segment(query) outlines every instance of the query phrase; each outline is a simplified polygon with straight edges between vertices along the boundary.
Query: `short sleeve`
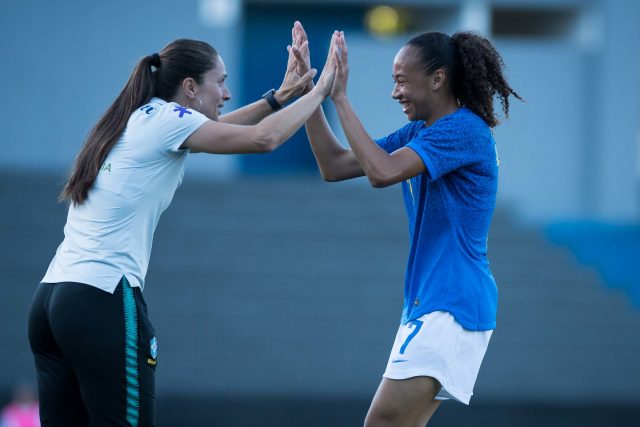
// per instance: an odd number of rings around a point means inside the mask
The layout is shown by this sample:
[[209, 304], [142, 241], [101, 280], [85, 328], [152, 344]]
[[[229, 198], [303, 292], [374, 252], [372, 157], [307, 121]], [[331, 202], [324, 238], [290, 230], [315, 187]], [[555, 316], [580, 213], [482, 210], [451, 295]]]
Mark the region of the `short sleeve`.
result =
[[430, 127], [420, 131], [407, 145], [420, 156], [433, 181], [448, 173], [479, 161], [483, 158], [484, 152], [480, 144], [490, 142], [485, 136], [489, 134], [488, 127], [477, 120], [457, 117], [453, 115], [442, 119]]
[[188, 137], [209, 119], [199, 112], [179, 105], [175, 103], [169, 103], [164, 106], [163, 114], [159, 115], [158, 119], [160, 120], [159, 125], [163, 152], [178, 152], [181, 146]]
[[411, 138], [423, 124], [421, 123], [413, 122], [384, 137], [375, 140], [376, 144], [379, 146], [389, 154], [405, 146]]

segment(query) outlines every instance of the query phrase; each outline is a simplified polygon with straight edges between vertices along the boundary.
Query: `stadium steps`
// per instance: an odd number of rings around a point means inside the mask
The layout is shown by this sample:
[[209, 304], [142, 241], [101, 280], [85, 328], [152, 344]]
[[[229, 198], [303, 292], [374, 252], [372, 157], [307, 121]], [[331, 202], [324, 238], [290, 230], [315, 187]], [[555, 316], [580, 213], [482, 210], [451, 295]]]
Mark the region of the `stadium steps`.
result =
[[[144, 294], [159, 338], [158, 393], [188, 393], [199, 396], [297, 396], [368, 399], [373, 395], [385, 365], [401, 313], [403, 276], [408, 248], [407, 225], [398, 188], [374, 190], [362, 179], [347, 183], [326, 184], [316, 177], [258, 178], [206, 182], [188, 177], [160, 222]], [[566, 249], [550, 244], [538, 230], [517, 225], [507, 210], [497, 209], [489, 242], [490, 262], [501, 293], [497, 326], [475, 389], [478, 402], [640, 402], [640, 314], [623, 295], [604, 286], [595, 271], [580, 265]], [[33, 291], [61, 240], [66, 208], [55, 201], [62, 176], [2, 172], [0, 178], [2, 244], [0, 262], [4, 298], [0, 299], [0, 334], [2, 338], [0, 388], [6, 389], [20, 378], [34, 375], [26, 337], [26, 312]]]

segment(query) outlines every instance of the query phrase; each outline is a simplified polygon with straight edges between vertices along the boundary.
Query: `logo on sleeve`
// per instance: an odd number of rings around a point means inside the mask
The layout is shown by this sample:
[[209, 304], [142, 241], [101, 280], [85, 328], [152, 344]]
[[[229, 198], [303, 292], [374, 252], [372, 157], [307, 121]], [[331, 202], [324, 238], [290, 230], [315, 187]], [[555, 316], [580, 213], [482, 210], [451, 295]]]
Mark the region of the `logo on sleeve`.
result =
[[181, 118], [185, 115], [183, 114], [192, 114], [191, 110], [190, 112], [186, 107], [179, 106], [175, 106], [173, 112], [179, 112], [179, 118]]
[[139, 109], [140, 111], [144, 111], [147, 114], [151, 114], [151, 113], [154, 109], [154, 107], [149, 104], [147, 104]]

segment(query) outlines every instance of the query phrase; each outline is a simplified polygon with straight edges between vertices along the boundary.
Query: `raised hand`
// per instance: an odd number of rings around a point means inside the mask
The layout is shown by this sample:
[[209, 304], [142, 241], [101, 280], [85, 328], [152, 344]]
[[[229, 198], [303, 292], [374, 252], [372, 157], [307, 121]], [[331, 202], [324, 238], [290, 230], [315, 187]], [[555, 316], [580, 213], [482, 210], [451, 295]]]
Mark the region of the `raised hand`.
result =
[[344, 37], [344, 32], [340, 31], [333, 34], [336, 39], [336, 73], [330, 93], [331, 98], [334, 100], [339, 97], [346, 96], [346, 89], [347, 85], [349, 68], [348, 65], [348, 52], [345, 38]]
[[[311, 67], [310, 62], [310, 54], [308, 42], [308, 37], [302, 25], [299, 21], [295, 21], [294, 25], [292, 28], [292, 43], [291, 48], [297, 60], [297, 73], [301, 76], [307, 73]], [[312, 79], [304, 90], [305, 93], [312, 89], [314, 85]]]
[[339, 32], [335, 31], [332, 37], [326, 61], [322, 72], [317, 83], [317, 88], [326, 96], [330, 95], [336, 73], [336, 67]]
[[[283, 81], [277, 92], [279, 100], [285, 102], [296, 96], [300, 95], [307, 91], [307, 87], [317, 72], [308, 66], [304, 67], [298, 71], [299, 65], [299, 61], [298, 57], [305, 59], [300, 54], [301, 51], [294, 38], [291, 45], [286, 47], [289, 53], [287, 67]], [[308, 47], [301, 47], [306, 50], [308, 55]], [[292, 36], [295, 29], [295, 24], [292, 32]]]

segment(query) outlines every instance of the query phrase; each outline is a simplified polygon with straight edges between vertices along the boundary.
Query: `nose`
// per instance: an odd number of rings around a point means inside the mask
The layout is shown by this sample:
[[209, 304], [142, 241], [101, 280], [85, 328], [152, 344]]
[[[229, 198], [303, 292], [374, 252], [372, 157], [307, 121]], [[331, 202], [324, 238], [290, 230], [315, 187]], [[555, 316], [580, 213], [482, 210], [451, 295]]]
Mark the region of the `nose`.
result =
[[399, 91], [398, 86], [399, 86], [396, 82], [393, 87], [393, 89], [391, 93], [391, 97], [394, 99], [398, 99], [399, 97]]
[[223, 93], [223, 99], [226, 101], [224, 102], [231, 100], [232, 97], [230, 91], [225, 86], [225, 91]]

